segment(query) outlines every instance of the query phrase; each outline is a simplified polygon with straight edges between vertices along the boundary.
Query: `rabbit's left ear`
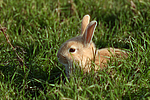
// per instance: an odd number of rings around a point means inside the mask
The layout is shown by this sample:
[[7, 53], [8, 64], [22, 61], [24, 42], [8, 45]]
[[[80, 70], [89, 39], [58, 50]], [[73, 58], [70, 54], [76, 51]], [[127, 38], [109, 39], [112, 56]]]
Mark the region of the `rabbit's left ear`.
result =
[[81, 29], [81, 35], [85, 33], [84, 32], [87, 27], [87, 25], [88, 25], [90, 20], [90, 16], [89, 15], [85, 15], [82, 20]]
[[89, 44], [92, 40], [96, 26], [97, 26], [97, 21], [93, 21], [91, 22], [90, 22], [85, 31], [83, 37], [84, 41], [84, 45]]

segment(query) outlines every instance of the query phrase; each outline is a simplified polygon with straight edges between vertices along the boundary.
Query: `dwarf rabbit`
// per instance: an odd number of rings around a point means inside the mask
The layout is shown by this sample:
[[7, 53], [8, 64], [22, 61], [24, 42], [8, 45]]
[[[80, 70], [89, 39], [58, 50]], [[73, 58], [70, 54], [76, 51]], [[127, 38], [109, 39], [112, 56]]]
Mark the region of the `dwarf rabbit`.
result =
[[95, 21], [93, 21], [89, 23], [90, 19], [90, 17], [89, 15], [85, 15], [82, 20], [81, 29], [81, 34], [78, 36], [70, 39], [63, 43], [60, 48], [57, 54], [58, 59], [60, 63], [62, 63], [65, 67], [66, 72], [66, 76], [69, 77], [70, 73], [72, 72], [72, 68], [74, 63], [76, 64], [83, 69], [84, 72], [89, 72], [91, 69], [91, 64], [93, 60], [95, 64], [94, 70], [95, 68], [95, 72], [96, 71], [103, 68], [107, 66], [107, 62], [109, 61], [110, 57], [126, 57], [128, 56], [126, 52], [120, 49], [114, 48], [105, 48], [97, 50], [94, 43], [93, 43], [92, 39], [95, 29], [96, 25], [97, 27], [97, 22]]

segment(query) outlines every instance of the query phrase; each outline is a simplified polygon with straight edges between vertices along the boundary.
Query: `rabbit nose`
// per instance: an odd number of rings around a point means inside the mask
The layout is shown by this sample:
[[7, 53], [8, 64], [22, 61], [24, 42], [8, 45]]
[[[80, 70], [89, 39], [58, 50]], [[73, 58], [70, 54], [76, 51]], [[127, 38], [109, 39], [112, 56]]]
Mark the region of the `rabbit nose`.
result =
[[65, 58], [62, 54], [58, 53], [57, 55], [58, 59], [59, 60], [63, 58]]
[[68, 60], [67, 59], [64, 55], [58, 54], [57, 55], [59, 62], [65, 65], [68, 64]]
[[59, 58], [61, 57], [61, 53], [58, 52], [57, 55], [58, 59]]
[[59, 59], [59, 54], [57, 52], [57, 56]]
[[64, 59], [65, 57], [63, 55], [59, 54], [57, 54], [58, 59]]

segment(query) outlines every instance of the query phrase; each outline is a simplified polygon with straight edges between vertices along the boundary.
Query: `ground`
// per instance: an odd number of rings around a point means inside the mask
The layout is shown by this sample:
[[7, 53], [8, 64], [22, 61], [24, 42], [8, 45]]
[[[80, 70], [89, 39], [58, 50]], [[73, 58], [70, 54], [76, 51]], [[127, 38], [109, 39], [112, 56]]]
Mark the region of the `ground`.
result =
[[[7, 99], [51, 99], [77, 99], [81, 100], [90, 99], [111, 99], [117, 100], [125, 99], [123, 100], [132, 99], [142, 99], [146, 100], [150, 99], [150, 52], [150, 0], [132, 0], [134, 1], [126, 0], [20, 0], [0, 0], [0, 76], [0, 98], [4, 100]], [[122, 64], [118, 64], [117, 62], [110, 62], [107, 68], [96, 73], [92, 71], [88, 74], [83, 74], [83, 72], [76, 71], [69, 80], [65, 76], [65, 70], [63, 65], [59, 63], [56, 55], [62, 43], [71, 38], [80, 34], [81, 22], [84, 15], [90, 14], [92, 20], [96, 20], [98, 24], [94, 35], [93, 40], [97, 48], [114, 47], [128, 51], [130, 54], [128, 58], [121, 60]]]

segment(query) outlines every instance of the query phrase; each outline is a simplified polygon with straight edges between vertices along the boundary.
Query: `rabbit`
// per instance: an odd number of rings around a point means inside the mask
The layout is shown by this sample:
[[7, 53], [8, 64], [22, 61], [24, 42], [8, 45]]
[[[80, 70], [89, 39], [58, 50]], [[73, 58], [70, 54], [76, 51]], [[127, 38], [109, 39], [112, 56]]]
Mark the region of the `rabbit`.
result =
[[126, 52], [120, 49], [114, 48], [110, 48], [96, 49], [95, 45], [92, 40], [95, 29], [97, 25], [97, 21], [93, 21], [89, 22], [90, 21], [90, 17], [89, 15], [85, 15], [82, 20], [81, 27], [81, 33], [79, 36], [75, 37], [72, 38], [63, 43], [58, 51], [57, 55], [58, 59], [58, 61], [64, 65], [65, 66], [66, 76], [69, 77], [72, 71], [74, 63], [83, 69], [83, 73], [90, 72], [91, 68], [91, 66], [92, 60], [95, 64], [94, 70], [96, 71], [100, 69], [102, 69], [107, 66], [107, 62], [109, 61], [111, 57], [116, 57], [120, 58], [124, 57], [127, 58], [127, 56], [128, 56]]

